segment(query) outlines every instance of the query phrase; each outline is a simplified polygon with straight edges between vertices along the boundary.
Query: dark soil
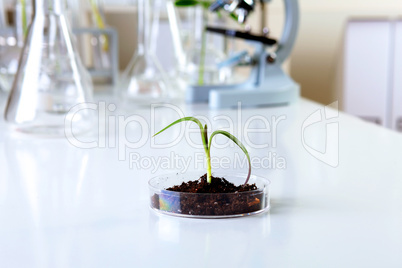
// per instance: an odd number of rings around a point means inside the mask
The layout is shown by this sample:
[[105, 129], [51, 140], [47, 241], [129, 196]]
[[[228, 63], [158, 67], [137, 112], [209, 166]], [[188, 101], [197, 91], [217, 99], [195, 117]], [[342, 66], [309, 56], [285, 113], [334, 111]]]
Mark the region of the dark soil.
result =
[[[265, 200], [262, 200], [263, 196], [263, 192], [257, 189], [255, 184], [249, 184], [237, 186], [223, 178], [213, 177], [211, 184], [207, 183], [207, 176], [205, 173], [199, 180], [184, 182], [180, 185], [178, 185], [168, 188], [160, 194], [156, 194], [152, 196], [152, 206], [158, 209], [169, 212], [181, 214], [196, 215], [225, 215], [244, 214], [260, 210], [264, 208]], [[208, 193], [223, 193], [219, 195], [208, 195]], [[197, 194], [182, 194], [184, 193], [199, 193]]]

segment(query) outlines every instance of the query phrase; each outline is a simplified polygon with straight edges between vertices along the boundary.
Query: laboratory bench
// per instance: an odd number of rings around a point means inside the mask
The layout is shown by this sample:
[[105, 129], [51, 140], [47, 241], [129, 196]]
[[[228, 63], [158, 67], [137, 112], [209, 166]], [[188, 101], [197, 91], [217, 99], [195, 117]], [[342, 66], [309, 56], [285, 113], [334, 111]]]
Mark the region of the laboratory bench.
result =
[[[337, 111], [335, 102], [330, 108], [303, 98], [288, 106], [215, 110], [203, 104], [194, 105], [181, 103], [120, 111], [118, 104], [110, 106], [113, 100], [98, 96], [99, 113], [99, 124], [93, 131], [73, 138], [46, 138], [23, 134], [10, 130], [3, 118], [5, 94], [1, 92], [0, 147], [0, 267], [402, 267], [402, 135]], [[233, 131], [245, 144], [253, 161], [252, 173], [270, 179], [270, 211], [258, 215], [224, 219], [200, 219], [175, 217], [159, 214], [150, 209], [148, 179], [162, 174], [189, 171], [205, 172], [199, 134], [194, 126], [189, 123], [174, 127], [164, 134], [151, 139], [153, 133], [183, 115], [196, 116], [210, 123], [209, 130], [224, 129]], [[242, 156], [240, 150], [222, 138], [217, 140], [210, 154], [217, 159], [213, 171], [219, 169], [230, 172], [246, 173], [247, 168], [238, 161]]]

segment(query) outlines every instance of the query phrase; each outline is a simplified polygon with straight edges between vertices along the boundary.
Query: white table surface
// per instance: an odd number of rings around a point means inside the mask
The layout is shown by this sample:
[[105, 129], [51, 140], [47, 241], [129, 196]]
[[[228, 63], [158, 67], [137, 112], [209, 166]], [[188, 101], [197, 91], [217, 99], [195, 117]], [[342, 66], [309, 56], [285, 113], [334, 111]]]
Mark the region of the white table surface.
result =
[[[286, 119], [278, 123], [277, 146], [272, 146], [272, 133], [250, 133], [250, 140], [259, 144], [269, 143], [271, 147], [262, 149], [250, 148], [251, 157], [265, 157], [270, 151], [285, 160], [286, 167], [254, 168], [253, 173], [271, 179], [271, 211], [262, 215], [233, 219], [215, 220], [187, 219], [156, 214], [150, 209], [147, 182], [152, 176], [179, 171], [173, 168], [130, 168], [129, 158], [119, 160], [119, 150], [108, 145], [104, 148], [82, 149], [74, 147], [65, 139], [48, 139], [19, 135], [8, 130], [2, 118], [0, 122], [0, 267], [402, 267], [402, 135], [390, 131], [341, 113], [331, 121], [339, 124], [339, 166], [334, 168], [316, 159], [303, 148], [301, 130], [304, 119], [324, 106], [302, 99], [293, 105], [285, 107], [242, 110], [242, 124], [254, 115], [260, 115], [271, 121], [271, 117], [285, 115]], [[203, 149], [194, 150], [183, 140], [171, 148], [159, 149], [151, 148], [149, 137], [142, 148], [124, 150], [127, 156], [139, 153], [143, 158], [169, 157], [171, 153], [189, 158]], [[205, 106], [184, 106], [180, 108], [186, 115], [204, 115], [211, 119], [218, 115], [226, 115], [233, 119], [236, 134], [240, 126], [236, 110], [208, 111]], [[304, 133], [309, 146], [324, 150], [325, 123], [310, 126]], [[156, 110], [157, 130], [177, 118], [177, 113], [169, 109]], [[212, 155], [232, 157], [238, 150], [233, 147], [225, 149], [212, 149]], [[134, 143], [141, 132], [135, 124], [126, 128], [126, 134]], [[178, 135], [180, 126], [158, 138], [157, 142], [165, 142]], [[150, 123], [150, 110], [144, 109], [131, 111]], [[212, 130], [226, 126], [222, 120], [212, 122]], [[4, 107], [4, 95], [2, 93], [0, 109]], [[84, 138], [94, 139], [97, 135], [91, 134]], [[194, 164], [188, 169], [196, 169]], [[237, 168], [244, 173], [245, 169]]]

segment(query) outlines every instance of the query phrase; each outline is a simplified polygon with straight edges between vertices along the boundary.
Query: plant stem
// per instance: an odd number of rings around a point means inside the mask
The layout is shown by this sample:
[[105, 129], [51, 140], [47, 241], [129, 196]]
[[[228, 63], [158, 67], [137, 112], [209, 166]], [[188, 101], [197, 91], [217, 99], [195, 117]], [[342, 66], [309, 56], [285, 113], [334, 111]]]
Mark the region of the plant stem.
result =
[[25, 0], [21, 0], [21, 5], [22, 11], [21, 9], [22, 17], [22, 21], [23, 35], [25, 39], [27, 32], [27, 21], [26, 6], [26, 2]]
[[206, 36], [207, 38], [206, 30], [205, 28], [208, 17], [208, 15], [204, 7], [200, 7], [202, 8], [202, 24], [201, 49], [199, 70], [198, 79], [198, 85], [203, 85], [204, 83], [204, 76], [206, 49]]
[[206, 123], [203, 128], [203, 125], [197, 118], [193, 117], [184, 117], [175, 121], [155, 134], [154, 133], [153, 137], [161, 133], [172, 126], [178, 123], [185, 121], [192, 121], [196, 123], [199, 127], [205, 153], [207, 161], [207, 184], [212, 182], [211, 164], [210, 149], [211, 151], [212, 141], [213, 137], [219, 134], [223, 135], [232, 140], [235, 144], [239, 146], [240, 148], [245, 154], [247, 158], [249, 166], [248, 174], [246, 180], [244, 184], [247, 184], [251, 174], [251, 164], [250, 157], [247, 150], [243, 144], [234, 136], [226, 131], [220, 130], [214, 131], [208, 139], [208, 129]]
[[211, 163], [210, 152], [209, 148], [207, 152], [206, 152], [207, 168], [207, 183], [211, 183], [212, 181]]

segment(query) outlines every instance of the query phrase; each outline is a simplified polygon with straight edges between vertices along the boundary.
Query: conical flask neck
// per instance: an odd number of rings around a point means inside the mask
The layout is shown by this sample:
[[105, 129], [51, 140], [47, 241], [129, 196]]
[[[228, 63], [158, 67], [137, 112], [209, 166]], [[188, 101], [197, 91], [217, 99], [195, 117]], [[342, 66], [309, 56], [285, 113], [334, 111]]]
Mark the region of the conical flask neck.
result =
[[60, 0], [33, 0], [34, 5], [34, 17], [38, 15], [44, 15], [49, 13], [61, 15], [63, 12], [63, 8], [62, 1]]
[[138, 19], [137, 20], [137, 50], [138, 54], [146, 54], [148, 53], [149, 45], [149, 40], [151, 28], [151, 23], [149, 5], [149, 1], [147, 0], [137, 0]]

